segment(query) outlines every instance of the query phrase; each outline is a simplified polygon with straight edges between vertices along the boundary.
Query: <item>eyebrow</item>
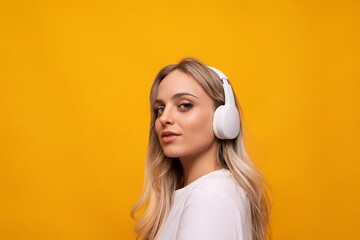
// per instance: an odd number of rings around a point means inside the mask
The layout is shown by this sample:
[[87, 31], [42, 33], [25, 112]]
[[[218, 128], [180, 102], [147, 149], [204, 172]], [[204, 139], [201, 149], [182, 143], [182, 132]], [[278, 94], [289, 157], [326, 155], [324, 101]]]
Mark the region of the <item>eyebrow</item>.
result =
[[[174, 100], [183, 96], [191, 96], [195, 98], [199, 99], [199, 98], [192, 94], [187, 92], [179, 92], [181, 93], [177, 93], [172, 96], [172, 100]], [[164, 102], [162, 100], [158, 99], [156, 99], [154, 103]]]

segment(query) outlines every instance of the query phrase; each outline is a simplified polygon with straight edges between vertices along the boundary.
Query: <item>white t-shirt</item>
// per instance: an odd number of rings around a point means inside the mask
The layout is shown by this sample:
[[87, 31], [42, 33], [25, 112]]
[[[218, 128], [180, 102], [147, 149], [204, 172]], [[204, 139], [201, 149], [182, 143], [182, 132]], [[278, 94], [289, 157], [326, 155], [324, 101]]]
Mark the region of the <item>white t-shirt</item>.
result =
[[183, 188], [176, 190], [175, 193], [173, 205], [169, 214], [161, 230], [157, 240], [239, 240], [251, 240], [251, 215], [249, 201], [245, 192], [236, 181], [229, 170], [225, 169], [221, 169], [209, 173], [199, 178]]

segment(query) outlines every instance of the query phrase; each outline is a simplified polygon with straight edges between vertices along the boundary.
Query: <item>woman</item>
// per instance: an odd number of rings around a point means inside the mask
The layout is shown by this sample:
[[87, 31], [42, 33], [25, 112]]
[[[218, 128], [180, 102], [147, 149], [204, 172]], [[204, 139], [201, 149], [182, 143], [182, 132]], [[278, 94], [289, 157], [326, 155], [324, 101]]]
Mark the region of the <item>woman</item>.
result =
[[[197, 59], [191, 58], [185, 58], [177, 64], [166, 66], [157, 75], [152, 86], [150, 96], [151, 118], [149, 144], [146, 166], [145, 181], [142, 193], [132, 212], [132, 217], [141, 207], [145, 207], [145, 211], [135, 226], [137, 238], [148, 239], [168, 240], [173, 239], [221, 239], [262, 240], [268, 237], [268, 225], [270, 210], [270, 203], [264, 187], [263, 177], [248, 158], [243, 139], [237, 106], [237, 102], [225, 75], [218, 70], [207, 66]], [[221, 117], [216, 110], [227, 107], [219, 112], [229, 111], [229, 116]]]

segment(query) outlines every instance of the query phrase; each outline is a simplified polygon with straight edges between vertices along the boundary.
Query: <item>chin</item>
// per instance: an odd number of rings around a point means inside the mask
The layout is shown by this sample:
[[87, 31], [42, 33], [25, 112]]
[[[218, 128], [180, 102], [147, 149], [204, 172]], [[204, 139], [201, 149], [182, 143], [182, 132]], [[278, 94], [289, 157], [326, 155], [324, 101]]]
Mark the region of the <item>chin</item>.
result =
[[167, 157], [171, 158], [175, 158], [179, 157], [179, 154], [176, 153], [171, 151], [164, 151], [164, 155]]
[[179, 149], [177, 149], [169, 146], [164, 148], [163, 147], [163, 152], [166, 157], [175, 158], [182, 157], [180, 156], [184, 155], [183, 151], [182, 151]]

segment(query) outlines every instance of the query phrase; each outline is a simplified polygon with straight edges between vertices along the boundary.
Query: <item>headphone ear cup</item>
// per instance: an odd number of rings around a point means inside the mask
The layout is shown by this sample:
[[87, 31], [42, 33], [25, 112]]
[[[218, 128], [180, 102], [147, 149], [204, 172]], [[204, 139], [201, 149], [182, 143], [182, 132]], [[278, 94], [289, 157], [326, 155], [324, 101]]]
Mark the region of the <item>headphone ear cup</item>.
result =
[[233, 139], [237, 137], [240, 131], [240, 126], [239, 113], [237, 109], [234, 105], [222, 105], [217, 108], [214, 114], [213, 125], [214, 132], [216, 136], [220, 139]]
[[213, 129], [216, 137], [220, 139], [224, 139], [224, 135], [222, 131], [222, 119], [224, 114], [223, 114], [225, 106], [226, 105], [221, 105], [223, 106], [219, 106], [215, 111], [213, 121]]

